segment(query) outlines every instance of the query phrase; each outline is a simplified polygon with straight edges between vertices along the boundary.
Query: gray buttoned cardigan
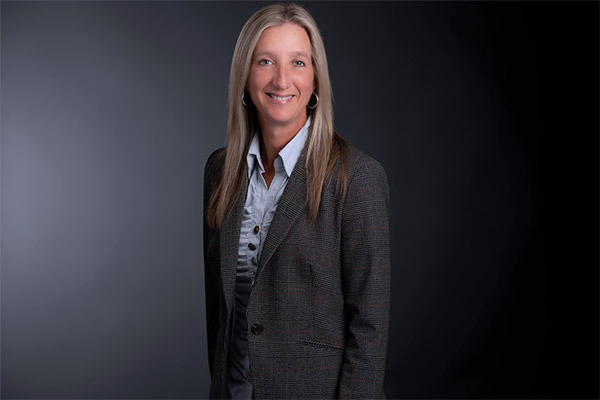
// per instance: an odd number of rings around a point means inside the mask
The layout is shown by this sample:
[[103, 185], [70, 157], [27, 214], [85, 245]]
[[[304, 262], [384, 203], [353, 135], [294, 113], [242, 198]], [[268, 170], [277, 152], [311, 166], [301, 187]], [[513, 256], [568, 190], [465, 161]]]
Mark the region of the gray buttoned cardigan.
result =
[[[340, 168], [339, 159], [334, 170], [334, 178], [324, 186], [318, 214], [315, 222], [309, 222], [306, 206], [306, 145], [298, 160], [278, 205], [263, 248], [247, 309], [249, 358], [254, 399], [325, 398], [384, 398], [383, 385], [388, 333], [390, 282], [389, 211], [388, 183], [384, 170], [379, 163], [351, 145], [346, 145], [348, 188], [346, 196], [340, 199], [335, 190]], [[204, 222], [204, 250], [208, 353], [211, 376], [210, 398], [225, 398], [228, 357], [241, 220], [247, 185], [244, 190], [236, 207], [224, 218], [220, 228], [211, 229]], [[225, 151], [220, 149], [211, 154], [205, 166], [204, 195], [205, 213], [209, 197], [222, 169]]]

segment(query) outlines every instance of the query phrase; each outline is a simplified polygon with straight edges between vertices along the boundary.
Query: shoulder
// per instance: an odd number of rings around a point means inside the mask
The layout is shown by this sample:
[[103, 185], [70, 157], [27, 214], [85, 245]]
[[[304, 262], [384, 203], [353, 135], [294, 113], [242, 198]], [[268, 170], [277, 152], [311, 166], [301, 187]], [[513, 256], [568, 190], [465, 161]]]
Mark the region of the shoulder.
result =
[[212, 180], [216, 179], [223, 167], [225, 158], [225, 147], [216, 150], [211, 153], [206, 162], [204, 172], [205, 176], [205, 180], [208, 179]]
[[372, 157], [366, 154], [351, 144], [346, 144], [346, 157], [347, 161], [346, 168], [347, 179], [346, 194], [344, 199], [343, 214], [343, 219], [348, 219], [352, 221], [363, 221], [370, 218], [385, 220], [389, 217], [390, 204], [389, 193], [389, 187], [386, 173], [381, 163]]
[[225, 147], [222, 147], [212, 152], [208, 158], [205, 165], [205, 172], [208, 172], [216, 167], [221, 167], [224, 161], [225, 155]]
[[347, 164], [346, 165], [346, 171], [349, 183], [360, 184], [366, 179], [374, 180], [383, 184], [387, 189], [387, 177], [384, 169], [381, 163], [348, 142], [345, 144]]
[[211, 153], [206, 162], [204, 172], [204, 187], [207, 192], [212, 192], [213, 187], [217, 182], [220, 177], [220, 174], [223, 168], [224, 161], [225, 157], [225, 147], [216, 150]]

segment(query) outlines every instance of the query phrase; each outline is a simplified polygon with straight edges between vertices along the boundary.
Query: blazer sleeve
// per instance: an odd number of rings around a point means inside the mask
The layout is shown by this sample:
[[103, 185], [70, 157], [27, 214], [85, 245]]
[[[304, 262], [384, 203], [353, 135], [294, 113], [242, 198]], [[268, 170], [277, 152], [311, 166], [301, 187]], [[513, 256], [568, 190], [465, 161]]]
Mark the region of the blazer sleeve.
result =
[[347, 338], [340, 380], [339, 397], [362, 399], [385, 398], [383, 387], [389, 323], [390, 287], [389, 207], [389, 194], [387, 178], [383, 167], [375, 160], [368, 158], [350, 178], [342, 216], [342, 276], [347, 325]]
[[204, 193], [203, 216], [203, 240], [204, 262], [205, 296], [206, 315], [207, 345], [210, 373], [212, 378], [215, 355], [216, 343], [219, 322], [220, 292], [220, 284], [215, 272], [215, 268], [210, 265], [208, 254], [208, 250], [209, 236], [211, 233], [206, 220], [206, 215], [208, 203], [215, 182], [214, 161], [218, 151], [212, 153], [206, 163], [204, 174]]

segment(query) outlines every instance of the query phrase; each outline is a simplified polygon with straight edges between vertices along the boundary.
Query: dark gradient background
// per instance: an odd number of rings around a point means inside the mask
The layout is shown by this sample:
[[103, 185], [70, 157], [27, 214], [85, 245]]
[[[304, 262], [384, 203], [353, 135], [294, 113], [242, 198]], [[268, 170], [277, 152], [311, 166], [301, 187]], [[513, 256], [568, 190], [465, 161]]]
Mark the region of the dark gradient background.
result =
[[[598, 148], [598, 3], [306, 2], [321, 28], [328, 54], [336, 104], [336, 128], [345, 138], [381, 162], [388, 174], [392, 207], [393, 294], [386, 388], [387, 398], [598, 398]], [[234, 45], [244, 21], [264, 3], [160, 2], [1, 2], [1, 394], [2, 398], [205, 398], [208, 394], [202, 255], [202, 183], [205, 159], [225, 141], [227, 77]]]

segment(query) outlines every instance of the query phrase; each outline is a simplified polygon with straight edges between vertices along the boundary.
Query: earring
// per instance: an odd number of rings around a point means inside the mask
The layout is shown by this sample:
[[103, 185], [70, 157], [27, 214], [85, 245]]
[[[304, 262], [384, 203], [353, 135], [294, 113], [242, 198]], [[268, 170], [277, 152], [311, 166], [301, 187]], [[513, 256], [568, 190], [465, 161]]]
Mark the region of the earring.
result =
[[[308, 108], [310, 109], [314, 109], [318, 106], [319, 100], [319, 99], [318, 95], [314, 92], [313, 92], [310, 99], [308, 104], [307, 105]], [[312, 107], [310, 104], [310, 100], [312, 100], [312, 95], [314, 95], [316, 99], [316, 101], [314, 105]]]
[[241, 97], [241, 101], [244, 106], [248, 107], [251, 103], [247, 103], [245, 100], [246, 94], [249, 94], [249, 92], [245, 90], [244, 91]]

